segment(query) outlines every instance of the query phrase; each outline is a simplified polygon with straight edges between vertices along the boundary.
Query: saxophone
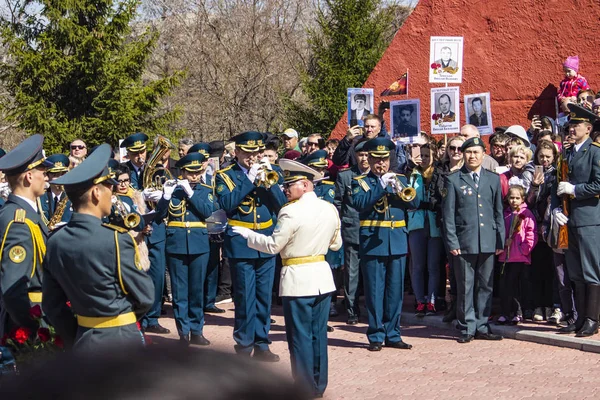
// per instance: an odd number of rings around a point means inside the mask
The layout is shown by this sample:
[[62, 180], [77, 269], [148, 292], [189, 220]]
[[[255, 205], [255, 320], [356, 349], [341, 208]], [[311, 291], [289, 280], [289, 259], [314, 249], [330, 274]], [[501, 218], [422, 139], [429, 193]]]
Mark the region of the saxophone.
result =
[[48, 222], [48, 228], [51, 230], [55, 229], [56, 225], [60, 223], [62, 219], [68, 200], [67, 196], [65, 195], [59, 202], [54, 213], [51, 218]]

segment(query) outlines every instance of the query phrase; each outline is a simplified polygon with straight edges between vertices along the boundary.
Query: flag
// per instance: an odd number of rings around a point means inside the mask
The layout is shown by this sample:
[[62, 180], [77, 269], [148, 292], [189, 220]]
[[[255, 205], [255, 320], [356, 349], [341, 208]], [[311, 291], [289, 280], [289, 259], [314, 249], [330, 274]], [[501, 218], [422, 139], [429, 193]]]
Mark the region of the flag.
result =
[[408, 93], [408, 72], [404, 74], [381, 93], [381, 96], [403, 95]]

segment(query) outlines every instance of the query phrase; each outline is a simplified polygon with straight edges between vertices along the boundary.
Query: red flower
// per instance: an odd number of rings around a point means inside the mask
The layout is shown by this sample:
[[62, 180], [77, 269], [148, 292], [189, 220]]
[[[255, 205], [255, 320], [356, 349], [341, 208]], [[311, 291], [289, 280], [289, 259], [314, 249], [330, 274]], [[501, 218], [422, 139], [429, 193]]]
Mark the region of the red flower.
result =
[[432, 113], [432, 120], [437, 120], [438, 119], [438, 115], [434, 113], [433, 115]]
[[29, 339], [31, 332], [29, 328], [24, 327], [20, 327], [13, 332], [12, 338], [16, 341], [21, 344], [23, 344]]
[[69, 301], [67, 301], [66, 304], [70, 309], [71, 307], [71, 302]]
[[50, 330], [47, 328], [39, 328], [37, 333], [38, 337], [42, 343], [48, 342], [51, 338]]
[[436, 66], [436, 68], [440, 68], [443, 66], [439, 63], [437, 63]]
[[430, 69], [436, 69], [438, 68], [437, 64], [438, 65], [437, 63], [432, 63], [430, 67], [432, 68]]
[[32, 307], [31, 307], [29, 311], [30, 315], [32, 319], [38, 319], [42, 317], [42, 310], [40, 306], [41, 305], [36, 305]]
[[55, 345], [60, 348], [64, 348], [64, 343], [61, 337], [57, 335], [54, 338], [54, 345]]

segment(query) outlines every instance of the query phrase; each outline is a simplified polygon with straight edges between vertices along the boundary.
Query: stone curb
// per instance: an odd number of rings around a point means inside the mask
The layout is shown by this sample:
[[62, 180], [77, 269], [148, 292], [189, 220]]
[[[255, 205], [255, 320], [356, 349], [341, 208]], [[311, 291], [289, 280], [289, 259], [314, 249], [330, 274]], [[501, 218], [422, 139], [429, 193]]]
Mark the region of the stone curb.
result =
[[[517, 326], [507, 326], [493, 325], [492, 329], [494, 333], [500, 334], [506, 338], [537, 343], [541, 344], [575, 349], [588, 352], [600, 353], [600, 341], [581, 338], [577, 338], [572, 335], [560, 335], [556, 333], [549, 333], [541, 332], [526, 328], [521, 328]], [[454, 331], [458, 338], [458, 332], [455, 328], [455, 320], [451, 323], [443, 323], [441, 315], [432, 316], [428, 316], [421, 318], [416, 317], [413, 312], [403, 311], [401, 318], [401, 325], [416, 325], [427, 326]]]

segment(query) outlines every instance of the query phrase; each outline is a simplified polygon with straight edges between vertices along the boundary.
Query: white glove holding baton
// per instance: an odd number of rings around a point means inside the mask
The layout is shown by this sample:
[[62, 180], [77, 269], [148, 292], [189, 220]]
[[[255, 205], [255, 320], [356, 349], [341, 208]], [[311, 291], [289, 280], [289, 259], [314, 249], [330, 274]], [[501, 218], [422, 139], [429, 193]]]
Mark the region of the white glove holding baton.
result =
[[185, 192], [188, 198], [190, 198], [193, 196], [194, 192], [190, 185], [189, 181], [186, 179], [182, 180], [178, 180], [177, 185], [178, 186], [182, 188]]
[[563, 212], [561, 208], [557, 208], [553, 210], [553, 215], [556, 222], [561, 226], [562, 226], [566, 225], [569, 219]]
[[559, 196], [564, 194], [571, 195], [575, 196], [575, 185], [572, 184], [568, 182], [560, 182], [557, 189], [557, 193]]

